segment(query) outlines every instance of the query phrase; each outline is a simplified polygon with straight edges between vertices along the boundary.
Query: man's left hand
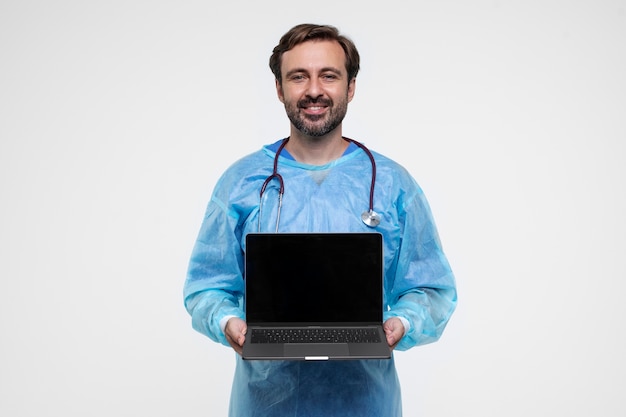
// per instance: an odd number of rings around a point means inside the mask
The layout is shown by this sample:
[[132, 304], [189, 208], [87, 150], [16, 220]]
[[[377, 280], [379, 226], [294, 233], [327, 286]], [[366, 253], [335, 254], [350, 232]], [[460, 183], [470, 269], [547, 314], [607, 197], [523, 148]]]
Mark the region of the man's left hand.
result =
[[383, 328], [385, 332], [388, 345], [393, 349], [394, 349], [404, 335], [405, 329], [403, 324], [400, 319], [396, 317], [393, 317], [384, 322]]

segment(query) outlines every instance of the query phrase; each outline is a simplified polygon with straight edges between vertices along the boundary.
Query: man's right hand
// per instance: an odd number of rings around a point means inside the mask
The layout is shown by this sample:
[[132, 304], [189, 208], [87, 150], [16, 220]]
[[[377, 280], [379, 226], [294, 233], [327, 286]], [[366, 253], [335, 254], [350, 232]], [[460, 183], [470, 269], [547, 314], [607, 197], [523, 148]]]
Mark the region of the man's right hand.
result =
[[245, 335], [247, 331], [247, 326], [246, 322], [238, 318], [234, 317], [228, 320], [225, 327], [225, 335], [228, 342], [239, 355], [242, 355], [242, 350], [243, 344], [245, 340]]

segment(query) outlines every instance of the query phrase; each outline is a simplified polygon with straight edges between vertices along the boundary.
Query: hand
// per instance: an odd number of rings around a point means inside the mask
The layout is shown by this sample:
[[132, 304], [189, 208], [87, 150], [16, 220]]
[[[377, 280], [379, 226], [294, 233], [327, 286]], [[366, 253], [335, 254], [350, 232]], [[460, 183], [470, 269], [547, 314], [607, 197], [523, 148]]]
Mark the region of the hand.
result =
[[394, 349], [404, 335], [405, 330], [404, 326], [402, 322], [399, 318], [395, 317], [391, 317], [384, 323], [383, 328], [385, 332], [386, 336], [387, 342], [391, 349]]
[[225, 335], [228, 342], [239, 355], [242, 355], [242, 347], [245, 340], [245, 335], [247, 331], [247, 326], [246, 322], [238, 318], [234, 317], [229, 319], [225, 327]]

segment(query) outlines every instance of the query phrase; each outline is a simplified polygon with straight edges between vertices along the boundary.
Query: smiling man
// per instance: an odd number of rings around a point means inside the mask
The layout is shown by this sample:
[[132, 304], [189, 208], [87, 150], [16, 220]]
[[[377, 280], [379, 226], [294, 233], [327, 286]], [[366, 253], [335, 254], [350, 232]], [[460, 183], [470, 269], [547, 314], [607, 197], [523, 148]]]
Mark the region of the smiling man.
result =
[[291, 138], [298, 140], [306, 140], [310, 138], [322, 138], [335, 132], [342, 122], [346, 114], [348, 105], [354, 95], [356, 78], [349, 79], [345, 65], [345, 55], [340, 45], [334, 41], [319, 40], [303, 43], [284, 53], [281, 65], [281, 73], [286, 75], [280, 80], [275, 80], [279, 99], [284, 103], [287, 115], [292, 124], [291, 133]]
[[[427, 200], [418, 184], [402, 166], [387, 157], [369, 150], [361, 143], [343, 136], [342, 123], [355, 92], [360, 59], [354, 43], [331, 26], [303, 24], [294, 27], [281, 38], [270, 59], [270, 67], [275, 76], [278, 99], [283, 103], [290, 123], [289, 135], [235, 162], [220, 178], [211, 196], [191, 258], [184, 288], [184, 301], [195, 329], [236, 352], [236, 368], [231, 392], [230, 416], [318, 416], [333, 417], [368, 416], [397, 417], [402, 415], [400, 387], [393, 356], [389, 359], [321, 361], [243, 360], [241, 354], [247, 330], [243, 306], [245, 237], [252, 232], [328, 232], [381, 233], [384, 244], [384, 329], [387, 343], [391, 349], [403, 350], [439, 340], [456, 306], [457, 296], [454, 276], [443, 252]], [[277, 252], [276, 262], [284, 261]]]
[[348, 72], [346, 65], [346, 55], [342, 46], [337, 40], [320, 38], [298, 44], [280, 55], [274, 55], [270, 65], [275, 72], [278, 98], [284, 104], [287, 115], [291, 123], [290, 140], [285, 147], [296, 159], [306, 163], [314, 163], [323, 164], [342, 155], [349, 143], [342, 139], [341, 124], [347, 112], [348, 104], [354, 96], [358, 64]]

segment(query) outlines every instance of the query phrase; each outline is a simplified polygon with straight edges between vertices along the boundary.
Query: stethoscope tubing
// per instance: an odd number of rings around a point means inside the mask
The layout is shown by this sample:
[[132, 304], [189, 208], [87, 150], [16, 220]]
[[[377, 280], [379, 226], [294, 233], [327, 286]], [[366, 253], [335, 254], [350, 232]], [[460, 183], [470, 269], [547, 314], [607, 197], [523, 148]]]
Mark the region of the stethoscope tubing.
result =
[[[258, 225], [258, 230], [260, 233], [260, 226], [262, 215], [263, 199], [263, 195], [270, 182], [275, 178], [279, 183], [279, 199], [275, 232], [278, 233], [282, 203], [282, 198], [285, 190], [283, 177], [278, 172], [278, 160], [281, 153], [289, 140], [289, 136], [282, 141], [276, 152], [273, 163], [273, 172], [265, 180], [262, 185], [260, 192], [259, 216]], [[354, 144], [364, 151], [370, 160], [372, 169], [369, 197], [369, 210], [361, 214], [362, 221], [369, 227], [376, 227], [380, 222], [380, 217], [373, 209], [375, 183], [376, 179], [376, 164], [372, 153], [365, 145], [351, 138], [343, 137], [343, 139]]]
[[372, 169], [370, 190], [369, 195], [369, 211], [373, 213], [374, 190], [375, 186], [376, 174], [376, 164], [373, 156], [369, 149], [362, 143], [350, 138], [344, 137], [344, 139], [349, 141], [349, 142], [353, 143], [363, 150], [369, 158], [371, 162], [371, 169]]

